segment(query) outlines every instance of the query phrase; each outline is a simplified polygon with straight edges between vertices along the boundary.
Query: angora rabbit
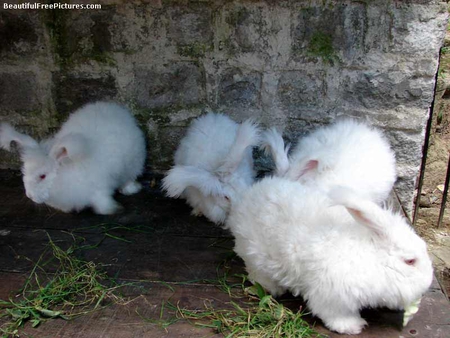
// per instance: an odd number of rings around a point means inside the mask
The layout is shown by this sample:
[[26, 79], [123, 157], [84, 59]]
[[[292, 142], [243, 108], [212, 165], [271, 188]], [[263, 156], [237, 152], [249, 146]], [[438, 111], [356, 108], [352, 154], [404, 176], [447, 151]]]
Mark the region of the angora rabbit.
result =
[[282, 136], [273, 129], [265, 132], [263, 146], [271, 152], [277, 168], [276, 175], [306, 184], [309, 183], [320, 188], [326, 188], [336, 184], [350, 187], [375, 202], [382, 202], [387, 198], [396, 180], [396, 167], [395, 156], [387, 140], [379, 130], [370, 127], [366, 124], [349, 119], [343, 119], [331, 125], [319, 128], [300, 140], [288, 159]]
[[135, 180], [143, 171], [146, 154], [144, 135], [129, 112], [124, 108], [114, 103], [99, 102], [86, 105], [73, 113], [54, 136], [39, 143], [29, 136], [17, 132], [7, 123], [0, 124], [0, 146], [9, 151], [12, 140], [19, 145], [23, 167], [23, 179], [27, 196], [37, 203], [44, 203], [65, 212], [74, 210], [78, 211], [90, 205], [98, 214], [111, 214], [116, 212], [122, 207], [111, 197], [118, 188], [122, 194], [132, 194], [138, 192], [142, 186]]
[[387, 307], [393, 309], [403, 309], [422, 296], [431, 284], [433, 273], [425, 242], [416, 235], [403, 216], [388, 209], [383, 209], [373, 202], [363, 198], [350, 189], [338, 186], [325, 193], [304, 185], [281, 178], [265, 178], [244, 192], [239, 203], [232, 205], [227, 224], [235, 237], [235, 251], [244, 261], [251, 280], [259, 283], [276, 297], [288, 290], [296, 296], [302, 294], [312, 313], [320, 317], [329, 329], [346, 334], [358, 334], [367, 323], [360, 317], [359, 310], [365, 307]]
[[252, 122], [248, 120], [239, 125], [226, 116], [221, 114], [208, 113], [194, 121], [189, 128], [186, 135], [182, 140], [175, 154], [174, 162], [175, 166], [169, 171], [163, 181], [163, 187], [167, 192], [167, 196], [176, 197], [182, 196], [193, 209], [192, 214], [197, 215], [203, 215], [213, 222], [218, 224], [224, 222], [228, 213], [230, 204], [240, 192], [250, 186], [254, 180], [253, 162], [251, 146], [258, 144], [258, 129]]

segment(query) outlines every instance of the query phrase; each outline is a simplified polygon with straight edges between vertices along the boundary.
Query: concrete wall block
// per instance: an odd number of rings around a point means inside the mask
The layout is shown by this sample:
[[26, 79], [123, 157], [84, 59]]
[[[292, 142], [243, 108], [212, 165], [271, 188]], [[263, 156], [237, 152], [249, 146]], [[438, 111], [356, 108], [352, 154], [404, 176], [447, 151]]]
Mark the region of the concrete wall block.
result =
[[263, 8], [260, 6], [248, 6], [241, 4], [238, 5], [229, 7], [225, 14], [225, 20], [229, 27], [230, 33], [229, 40], [227, 43], [232, 51], [244, 53], [249, 52], [259, 52], [263, 49], [268, 47], [262, 36], [263, 24]]
[[427, 118], [422, 109], [413, 108], [402, 106], [398, 106], [394, 109], [391, 110], [375, 111], [363, 109], [349, 105], [343, 105], [335, 110], [337, 116], [348, 116], [357, 118], [370, 123], [370, 124], [383, 130], [399, 130], [407, 132], [421, 133], [423, 131], [423, 127], [426, 122]]
[[71, 72], [54, 72], [52, 81], [54, 85], [53, 93], [56, 109], [61, 120], [65, 120], [66, 116], [86, 103], [98, 100], [114, 100], [118, 93], [114, 76], [110, 72], [95, 73], [79, 71]]
[[134, 95], [138, 104], [147, 108], [158, 108], [174, 106], [186, 106], [197, 105], [204, 102], [205, 98], [205, 78], [204, 73], [197, 64], [189, 62], [175, 62], [159, 67], [155, 66], [150, 68], [136, 67], [134, 75], [135, 79], [134, 86]]
[[381, 73], [376, 70], [368, 72], [357, 72], [352, 74], [348, 74], [345, 78], [341, 79], [342, 93], [343, 100], [354, 103], [356, 102], [366, 109], [371, 109], [375, 110], [384, 109], [392, 109], [400, 105], [423, 108], [425, 110], [429, 108], [433, 93], [433, 84], [434, 80], [431, 78], [416, 78], [404, 71], [393, 71]]
[[146, 5], [135, 6], [128, 4], [129, 5], [119, 6], [112, 12], [112, 16], [107, 24], [110, 35], [111, 33], [110, 42], [112, 46], [111, 51], [118, 53], [124, 53], [127, 55], [132, 55], [141, 51], [147, 47], [153, 48], [164, 42], [166, 38], [165, 24], [160, 11]]
[[384, 53], [388, 53], [393, 43], [391, 30], [394, 23], [393, 22], [394, 18], [391, 11], [387, 11], [385, 7], [374, 4], [369, 4], [367, 7], [367, 23], [366, 25], [367, 29], [364, 41], [364, 49], [366, 52], [377, 51]]
[[418, 168], [420, 166], [422, 154], [422, 146], [423, 134], [404, 131], [388, 130], [386, 133], [392, 146], [395, 151], [397, 161], [399, 166], [408, 165], [414, 168]]
[[331, 63], [338, 61], [346, 63], [351, 63], [353, 59], [361, 57], [365, 50], [365, 40], [368, 28], [367, 20], [366, 5], [356, 3], [351, 5], [345, 2], [326, 7], [318, 3], [309, 6], [305, 3], [299, 10], [293, 21], [292, 32], [293, 41], [292, 48], [292, 52], [294, 59], [316, 59]]
[[294, 70], [296, 71], [286, 71], [281, 73], [278, 84], [278, 100], [282, 108], [289, 111], [298, 112], [301, 117], [300, 112], [306, 109], [320, 109], [323, 105], [323, 99], [326, 89], [326, 85], [323, 72], [300, 71]]
[[223, 72], [221, 76], [218, 90], [219, 92], [219, 105], [227, 107], [232, 107], [245, 109], [251, 107], [259, 107], [260, 105], [261, 82], [262, 78], [261, 74], [253, 71], [247, 72], [237, 68], [232, 68]]
[[281, 67], [286, 65], [288, 60], [291, 46], [290, 27], [290, 12], [288, 8], [279, 4], [278, 6], [262, 2], [255, 3], [247, 2], [240, 3], [229, 3], [215, 13], [215, 44], [219, 54], [224, 59], [229, 59], [246, 60], [247, 58], [258, 59], [257, 66], [253, 60], [253, 65], [260, 69], [264, 68], [259, 65], [268, 65]]
[[193, 44], [212, 44], [213, 39], [212, 16], [212, 11], [209, 7], [202, 5], [192, 6], [183, 6], [169, 7], [167, 10], [167, 38], [177, 45], [183, 46]]
[[71, 67], [87, 63], [114, 64], [114, 60], [111, 53], [114, 49], [113, 47], [112, 30], [113, 22], [110, 18], [115, 16], [116, 11], [114, 7], [108, 6], [104, 6], [101, 11], [77, 11], [55, 10], [48, 16], [47, 23], [49, 28], [49, 32], [52, 37], [51, 41], [53, 50], [58, 65], [65, 67]]
[[11, 111], [20, 111], [24, 113], [42, 108], [38, 93], [38, 82], [36, 74], [30, 71], [21, 72], [1, 73], [0, 78], [0, 111], [4, 112]]
[[434, 58], [436, 58], [444, 36], [445, 35], [446, 19], [448, 15], [445, 5], [442, 2], [437, 4], [419, 5], [413, 6], [406, 4], [399, 5], [391, 4], [389, 10], [393, 18], [392, 22], [391, 37], [393, 42], [391, 51], [395, 53], [401, 53], [406, 56], [428, 55]]
[[186, 128], [180, 127], [173, 127], [169, 126], [167, 127], [160, 127], [158, 131], [158, 137], [156, 141], [158, 145], [152, 149], [150, 149], [149, 159], [149, 163], [155, 171], [165, 171], [173, 165], [173, 159], [174, 153], [186, 131]]
[[43, 14], [38, 11], [24, 10], [0, 10], [0, 63], [11, 62], [15, 63], [37, 58], [41, 56], [48, 56], [49, 54], [45, 27], [43, 23]]
[[412, 211], [413, 209], [416, 184], [416, 179], [411, 176], [406, 177], [398, 177], [398, 178], [394, 187], [396, 193], [399, 199], [402, 206], [410, 220], [412, 219]]

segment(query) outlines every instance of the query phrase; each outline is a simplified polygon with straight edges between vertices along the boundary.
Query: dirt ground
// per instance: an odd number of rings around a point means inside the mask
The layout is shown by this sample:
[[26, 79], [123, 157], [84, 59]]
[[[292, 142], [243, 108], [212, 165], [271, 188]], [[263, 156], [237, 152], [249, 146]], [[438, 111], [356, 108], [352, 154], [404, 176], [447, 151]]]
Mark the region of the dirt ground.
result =
[[442, 50], [440, 67], [438, 75], [438, 82], [433, 113], [433, 120], [424, 178], [423, 188], [421, 192], [420, 207], [416, 224], [416, 230], [427, 242], [432, 255], [439, 282], [443, 285], [447, 292], [447, 296], [450, 295], [450, 200], [447, 201], [444, 217], [441, 226], [438, 227], [439, 214], [443, 196], [443, 192], [450, 152], [450, 35], [448, 31], [444, 47]]

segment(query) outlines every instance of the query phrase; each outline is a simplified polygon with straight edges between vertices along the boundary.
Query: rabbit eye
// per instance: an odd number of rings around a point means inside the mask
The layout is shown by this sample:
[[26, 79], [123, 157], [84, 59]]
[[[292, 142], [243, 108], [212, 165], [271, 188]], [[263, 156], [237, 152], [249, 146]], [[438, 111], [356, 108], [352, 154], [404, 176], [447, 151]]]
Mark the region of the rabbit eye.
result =
[[38, 177], [42, 180], [43, 180], [47, 177], [45, 176], [47, 175], [43, 174]]
[[407, 259], [403, 261], [408, 265], [412, 265], [411, 266], [415, 265], [416, 261], [416, 259]]

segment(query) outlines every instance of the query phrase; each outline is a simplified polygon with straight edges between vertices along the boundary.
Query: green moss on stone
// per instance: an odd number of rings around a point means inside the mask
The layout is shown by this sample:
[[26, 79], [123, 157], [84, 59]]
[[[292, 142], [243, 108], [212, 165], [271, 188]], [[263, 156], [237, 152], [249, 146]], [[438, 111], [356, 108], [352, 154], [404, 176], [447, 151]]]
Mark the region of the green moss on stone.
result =
[[332, 63], [335, 58], [335, 52], [333, 46], [333, 39], [331, 35], [320, 32], [316, 32], [311, 37], [308, 49], [308, 53], [312, 56], [320, 58], [327, 63]]
[[[141, 125], [146, 125], [149, 119], [151, 120], [159, 126], [163, 127], [171, 125], [171, 120], [170, 116], [179, 112], [182, 110], [197, 110], [195, 109], [204, 110], [204, 104], [186, 105], [171, 105], [162, 107], [152, 108], [147, 108], [140, 105], [134, 100], [130, 100], [125, 103], [131, 110], [134, 115]], [[191, 119], [187, 119], [187, 123], [189, 124]]]
[[68, 66], [72, 57], [72, 53], [69, 48], [68, 42], [68, 35], [66, 25], [68, 15], [68, 11], [60, 10], [54, 10], [50, 11], [46, 11], [46, 19], [45, 23], [49, 32], [50, 40], [53, 50], [55, 54], [55, 61], [61, 66]]
[[80, 45], [82, 37], [70, 33], [68, 28], [69, 12], [65, 10], [53, 10], [46, 14], [45, 23], [49, 32], [50, 40], [55, 57], [56, 63], [63, 68], [66, 68], [92, 60], [108, 66], [115, 66], [117, 61], [106, 51], [104, 49], [101, 44], [94, 42], [91, 48], [82, 48]]
[[200, 43], [196, 42], [188, 45], [181, 45], [177, 46], [177, 53], [182, 56], [186, 57], [199, 58], [204, 57], [206, 53], [211, 51], [213, 50], [213, 46], [208, 44]]
[[248, 18], [250, 14], [249, 10], [244, 7], [241, 8], [235, 11], [233, 11], [227, 16], [226, 21], [231, 26], [235, 27], [243, 23], [243, 21], [247, 19]]
[[116, 66], [117, 64], [116, 60], [112, 57], [110, 53], [104, 52], [93, 51], [90, 56], [87, 57], [86, 60], [91, 59], [99, 63], [109, 66]]

